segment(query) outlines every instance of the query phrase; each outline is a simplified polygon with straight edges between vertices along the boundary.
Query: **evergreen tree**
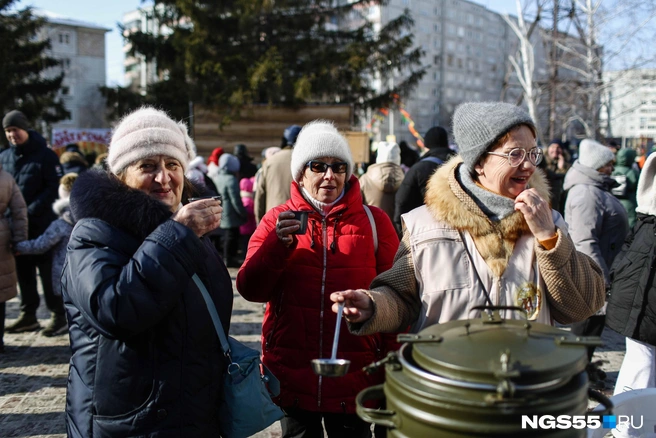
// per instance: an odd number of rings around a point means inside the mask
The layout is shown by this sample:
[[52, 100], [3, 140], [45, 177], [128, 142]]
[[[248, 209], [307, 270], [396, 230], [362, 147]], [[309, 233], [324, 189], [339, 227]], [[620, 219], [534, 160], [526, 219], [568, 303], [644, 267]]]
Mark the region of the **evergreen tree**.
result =
[[37, 39], [38, 33], [44, 23], [44, 19], [34, 16], [30, 8], [14, 11], [9, 10], [16, 0], [0, 0], [0, 84], [0, 114], [2, 115], [14, 109], [20, 109], [36, 127], [40, 120], [51, 123], [70, 117], [58, 95], [64, 75], [53, 70], [60, 65], [59, 61], [49, 56], [45, 52], [50, 46], [49, 40]]
[[[186, 116], [188, 100], [221, 109], [226, 122], [248, 104], [279, 104], [293, 106], [316, 103], [351, 103], [356, 109], [385, 107], [392, 102], [392, 94], [404, 96], [415, 87], [425, 71], [420, 65], [422, 50], [413, 47], [412, 20], [408, 11], [376, 32], [372, 23], [365, 19], [369, 7], [375, 7], [386, 0], [326, 1], [302, 0], [157, 0], [155, 11], [156, 18], [170, 28], [172, 32], [155, 35], [138, 32], [129, 35], [133, 54], [138, 53], [156, 62], [158, 70], [164, 79], [147, 91], [157, 103], [167, 100], [173, 113]], [[387, 85], [387, 79], [394, 72], [399, 72], [403, 80], [396, 80], [395, 88], [376, 92], [372, 85], [375, 78]]]

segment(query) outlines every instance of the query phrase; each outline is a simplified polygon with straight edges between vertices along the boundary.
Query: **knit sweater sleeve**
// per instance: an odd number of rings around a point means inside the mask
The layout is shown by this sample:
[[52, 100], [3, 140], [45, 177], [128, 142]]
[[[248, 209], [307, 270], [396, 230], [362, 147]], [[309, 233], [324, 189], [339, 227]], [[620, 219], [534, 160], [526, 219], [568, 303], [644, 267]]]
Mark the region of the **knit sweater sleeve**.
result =
[[536, 242], [536, 251], [539, 268], [547, 288], [547, 299], [549, 303], [552, 317], [561, 324], [567, 324], [583, 320], [592, 315], [603, 306], [605, 299], [605, 282], [602, 270], [590, 257], [576, 250], [574, 244], [568, 234], [559, 228], [557, 245], [552, 249], [548, 250], [542, 247]]
[[410, 245], [409, 233], [405, 230], [391, 268], [375, 277], [370, 286], [370, 290], [364, 291], [373, 299], [374, 311], [372, 316], [367, 322], [356, 324], [348, 324], [350, 331], [355, 334], [366, 335], [382, 332], [394, 332], [403, 331], [417, 320], [421, 306], [421, 300], [418, 293], [419, 288], [415, 276]]

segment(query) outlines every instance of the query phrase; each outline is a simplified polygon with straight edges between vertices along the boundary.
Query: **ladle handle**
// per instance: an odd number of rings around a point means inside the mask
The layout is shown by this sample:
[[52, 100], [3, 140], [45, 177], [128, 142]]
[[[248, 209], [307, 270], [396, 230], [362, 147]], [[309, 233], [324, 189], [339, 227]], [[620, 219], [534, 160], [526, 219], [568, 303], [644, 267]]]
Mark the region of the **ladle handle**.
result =
[[344, 304], [343, 302], [338, 304], [338, 311], [337, 315], [335, 332], [332, 350], [331, 360], [334, 361], [336, 360], [337, 351], [339, 336], [341, 325], [341, 321], [343, 313]]

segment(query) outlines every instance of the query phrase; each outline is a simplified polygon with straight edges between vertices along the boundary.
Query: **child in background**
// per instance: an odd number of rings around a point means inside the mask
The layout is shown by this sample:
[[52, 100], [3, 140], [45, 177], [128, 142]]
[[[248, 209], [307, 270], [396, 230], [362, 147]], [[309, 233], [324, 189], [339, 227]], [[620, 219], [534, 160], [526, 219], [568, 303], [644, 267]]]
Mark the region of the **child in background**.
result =
[[[17, 277], [14, 256], [10, 248], [10, 244], [26, 239], [28, 235], [28, 228], [27, 207], [20, 190], [13, 177], [0, 166], [0, 353], [4, 353], [4, 344], [3, 340], [5, 323], [6, 302], [17, 295]], [[6, 218], [5, 214], [9, 208], [12, 217]]]
[[[42, 254], [53, 248], [52, 257], [52, 272], [53, 290], [54, 294], [61, 296], [61, 286], [60, 279], [63, 266], [65, 261], [67, 244], [74, 226], [74, 222], [71, 216], [69, 196], [73, 185], [78, 175], [75, 173], [67, 173], [60, 179], [59, 192], [59, 199], [54, 202], [52, 208], [59, 218], [51, 223], [42, 235], [35, 239], [23, 241], [18, 243], [14, 247], [17, 255], [26, 254]], [[66, 333], [69, 330], [65, 324], [61, 329], [46, 336], [54, 336]]]
[[247, 219], [246, 223], [240, 226], [240, 243], [241, 259], [245, 258], [249, 239], [254, 232], [257, 226], [254, 213], [254, 196], [255, 176], [248, 178], [242, 178], [239, 183], [241, 200], [244, 207], [247, 213]]

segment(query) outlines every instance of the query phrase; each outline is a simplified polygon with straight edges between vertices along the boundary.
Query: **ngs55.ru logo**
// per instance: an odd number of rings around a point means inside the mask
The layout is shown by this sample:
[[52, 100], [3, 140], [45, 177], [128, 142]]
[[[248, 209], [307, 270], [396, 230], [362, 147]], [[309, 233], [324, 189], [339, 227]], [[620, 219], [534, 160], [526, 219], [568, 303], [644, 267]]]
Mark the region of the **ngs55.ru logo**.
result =
[[601, 428], [608, 429], [616, 429], [618, 426], [624, 429], [641, 429], [644, 423], [643, 416], [623, 415], [609, 415], [605, 416], [593, 415], [573, 415], [558, 415], [560, 416], [544, 415], [540, 416], [536, 415], [522, 415], [522, 429], [532, 429], [536, 430], [541, 429], [586, 429], [584, 428], [595, 429]]

